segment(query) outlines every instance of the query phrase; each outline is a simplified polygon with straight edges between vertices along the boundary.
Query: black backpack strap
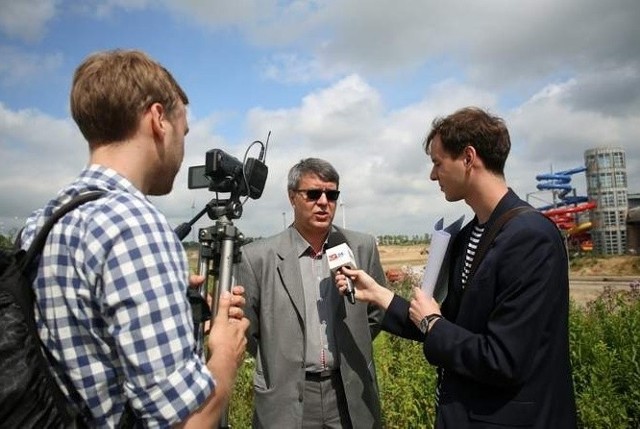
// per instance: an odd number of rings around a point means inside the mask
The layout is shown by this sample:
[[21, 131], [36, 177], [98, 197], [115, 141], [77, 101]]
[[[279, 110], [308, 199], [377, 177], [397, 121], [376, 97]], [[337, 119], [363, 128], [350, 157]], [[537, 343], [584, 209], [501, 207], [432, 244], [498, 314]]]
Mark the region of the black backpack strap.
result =
[[504, 225], [511, 219], [521, 213], [533, 211], [538, 211], [530, 206], [519, 206], [511, 209], [504, 213], [491, 225], [489, 229], [482, 234], [478, 247], [471, 265], [467, 279], [467, 285], [469, 285], [474, 274], [492, 243], [495, 237]]
[[22, 233], [24, 230], [24, 225], [18, 232], [16, 236], [13, 244], [15, 249], [20, 249], [21, 247], [21, 237]]
[[[42, 252], [48, 235], [54, 224], [62, 217], [79, 206], [87, 202], [100, 198], [106, 191], [99, 190], [81, 194], [75, 197], [70, 201], [54, 211], [53, 215], [47, 220], [32, 242], [23, 259], [22, 271], [27, 278], [31, 279], [28, 273], [37, 256]], [[55, 380], [50, 370], [44, 372], [58, 410], [63, 413], [66, 423], [74, 427], [82, 427], [83, 425], [81, 416], [75, 415], [70, 408], [67, 400]], [[30, 307], [21, 306], [29, 330], [34, 338], [38, 339], [41, 349], [51, 362], [52, 358], [49, 351], [43, 343], [38, 333], [33, 312], [33, 304], [35, 299], [34, 290], [30, 287], [26, 293], [32, 298], [26, 302], [30, 302]], [[40, 352], [41, 364], [48, 366], [49, 363], [42, 353]]]
[[125, 408], [121, 417], [117, 424], [116, 429], [122, 429], [141, 428], [142, 426], [141, 422], [138, 419], [129, 401], [125, 402]]
[[97, 190], [80, 194], [56, 210], [52, 215], [45, 223], [33, 240], [28, 250], [24, 260], [25, 264], [23, 268], [30, 266], [36, 256], [42, 252], [49, 233], [54, 224], [62, 217], [79, 206], [87, 202], [95, 200], [101, 197], [106, 191], [101, 190]]

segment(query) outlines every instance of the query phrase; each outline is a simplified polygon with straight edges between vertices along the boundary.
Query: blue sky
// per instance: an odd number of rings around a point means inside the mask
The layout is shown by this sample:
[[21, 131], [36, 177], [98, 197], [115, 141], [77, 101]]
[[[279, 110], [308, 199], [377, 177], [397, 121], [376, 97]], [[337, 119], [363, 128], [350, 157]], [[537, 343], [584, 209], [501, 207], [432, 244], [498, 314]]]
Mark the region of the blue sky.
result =
[[[248, 236], [265, 236], [278, 232], [293, 216], [285, 193], [287, 170], [302, 157], [317, 156], [331, 161], [341, 174], [342, 199], [335, 222], [373, 234], [426, 234], [441, 215], [449, 221], [469, 212], [463, 203], [446, 203], [436, 184], [427, 180], [431, 164], [420, 146], [432, 120], [467, 105], [478, 105], [504, 117], [511, 131], [512, 151], [506, 170], [507, 181], [523, 197], [536, 191], [536, 174], [584, 166], [584, 150], [602, 146], [622, 147], [626, 152], [629, 192], [640, 192], [640, 30], [640, 3], [636, 0], [537, 0], [435, 1], [413, 0], [319, 0], [297, 1], [253, 0], [218, 1], [192, 0], [88, 0], [0, 0], [0, 232], [7, 233], [19, 226], [32, 210], [42, 205], [77, 174], [87, 161], [87, 146], [68, 114], [68, 93], [74, 68], [92, 51], [127, 47], [144, 50], [168, 68], [188, 93], [190, 130], [184, 164], [171, 195], [153, 199], [174, 226], [187, 220], [215, 196], [204, 190], [187, 190], [187, 166], [203, 164], [206, 151], [217, 147], [240, 159], [253, 140], [263, 140], [272, 131], [267, 158], [269, 174], [262, 198], [246, 202], [242, 217], [234, 222]], [[579, 194], [584, 192], [584, 178], [577, 174], [574, 179]], [[535, 192], [533, 204], [551, 196]], [[214, 222], [205, 217], [195, 228]]]

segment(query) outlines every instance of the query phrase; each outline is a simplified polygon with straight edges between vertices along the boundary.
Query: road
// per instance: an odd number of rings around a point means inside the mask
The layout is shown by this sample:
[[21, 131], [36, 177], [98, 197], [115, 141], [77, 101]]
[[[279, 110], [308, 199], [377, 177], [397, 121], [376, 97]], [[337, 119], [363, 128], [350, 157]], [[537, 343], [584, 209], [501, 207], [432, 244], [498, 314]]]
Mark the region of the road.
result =
[[629, 290], [630, 283], [640, 279], [640, 276], [570, 276], [570, 294], [573, 300], [579, 304], [583, 305], [599, 296], [605, 287], [609, 286], [614, 289], [623, 290]]

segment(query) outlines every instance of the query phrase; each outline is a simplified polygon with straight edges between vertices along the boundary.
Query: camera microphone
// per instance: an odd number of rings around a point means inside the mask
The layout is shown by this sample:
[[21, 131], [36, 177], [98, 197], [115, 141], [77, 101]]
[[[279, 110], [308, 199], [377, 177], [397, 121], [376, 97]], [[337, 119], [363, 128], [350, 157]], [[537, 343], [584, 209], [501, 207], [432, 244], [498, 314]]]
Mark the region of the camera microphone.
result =
[[[344, 234], [338, 231], [332, 231], [328, 237], [326, 253], [329, 267], [334, 276], [340, 268], [345, 267], [356, 270], [357, 266], [353, 252], [347, 243]], [[348, 300], [351, 304], [355, 304], [355, 291], [352, 280], [347, 276], [347, 286], [346, 295]]]
[[260, 159], [248, 158], [244, 167], [244, 180], [241, 184], [241, 195], [247, 195], [254, 200], [260, 198], [264, 189], [268, 172], [268, 167]]

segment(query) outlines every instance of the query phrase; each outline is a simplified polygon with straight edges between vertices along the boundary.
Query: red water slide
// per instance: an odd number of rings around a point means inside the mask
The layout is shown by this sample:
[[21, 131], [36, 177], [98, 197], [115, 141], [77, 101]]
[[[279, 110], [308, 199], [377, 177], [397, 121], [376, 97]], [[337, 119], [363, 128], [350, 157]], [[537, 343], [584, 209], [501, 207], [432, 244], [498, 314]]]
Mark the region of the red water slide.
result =
[[597, 206], [596, 201], [590, 201], [572, 206], [568, 206], [546, 210], [541, 212], [555, 222], [558, 226], [558, 227], [564, 230], [568, 230], [569, 235], [583, 233], [591, 228], [590, 222], [584, 222], [580, 224], [576, 224], [575, 213], [578, 213], [593, 209]]

